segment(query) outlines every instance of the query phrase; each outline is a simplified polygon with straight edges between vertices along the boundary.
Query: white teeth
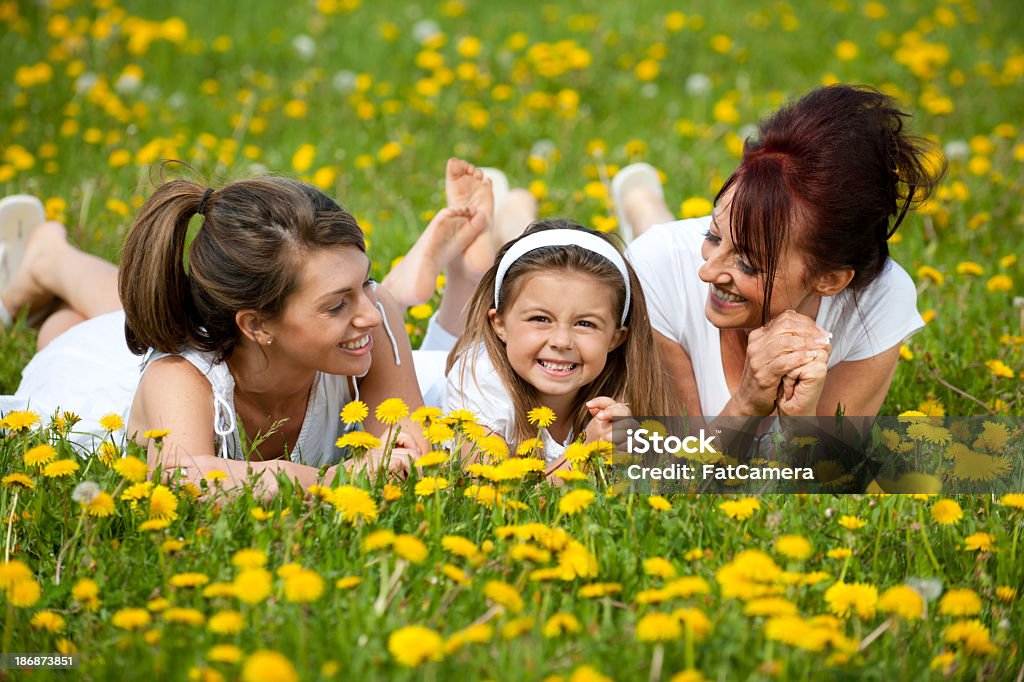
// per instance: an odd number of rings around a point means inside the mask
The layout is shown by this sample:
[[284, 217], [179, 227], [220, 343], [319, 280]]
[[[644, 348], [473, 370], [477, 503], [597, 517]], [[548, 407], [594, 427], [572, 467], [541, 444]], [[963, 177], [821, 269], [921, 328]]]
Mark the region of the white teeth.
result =
[[358, 340], [353, 342], [345, 343], [340, 344], [342, 348], [352, 350], [357, 350], [364, 347], [369, 343], [370, 339], [370, 335], [366, 335]]
[[732, 294], [721, 289], [716, 286], [713, 286], [713, 291], [716, 297], [729, 302], [743, 302], [747, 300], [742, 297]]
[[556, 363], [539, 359], [539, 363], [546, 368], [555, 371], [569, 371], [573, 369], [577, 366], [575, 363]]

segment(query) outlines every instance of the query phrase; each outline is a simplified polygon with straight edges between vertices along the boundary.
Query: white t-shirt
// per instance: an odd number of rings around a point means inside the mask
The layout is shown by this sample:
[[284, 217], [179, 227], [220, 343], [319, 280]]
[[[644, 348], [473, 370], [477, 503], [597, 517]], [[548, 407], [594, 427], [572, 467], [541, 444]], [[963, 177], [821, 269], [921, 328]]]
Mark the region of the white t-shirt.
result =
[[[478, 417], [478, 422], [506, 440], [512, 452], [518, 444], [515, 440], [515, 409], [511, 398], [484, 347], [480, 344], [475, 351], [475, 359], [463, 371], [468, 355], [463, 355], [453, 366], [447, 376], [443, 410], [468, 409]], [[564, 443], [557, 443], [544, 428], [542, 436], [544, 456], [549, 465], [562, 455], [567, 446], [573, 442], [574, 438], [571, 432]]]
[[[730, 398], [722, 362], [719, 329], [707, 320], [704, 310], [709, 285], [699, 279], [698, 270], [704, 264], [700, 248], [712, 219], [707, 216], [652, 227], [630, 245], [627, 255], [642, 284], [652, 325], [657, 332], [677, 342], [688, 354], [692, 363], [703, 415], [719, 415]], [[861, 360], [874, 356], [903, 341], [925, 325], [916, 307], [916, 287], [907, 272], [890, 258], [880, 275], [870, 284], [858, 292], [855, 306], [853, 292], [847, 289], [832, 297], [822, 297], [816, 320], [819, 326], [832, 332], [833, 349], [828, 364], [830, 368], [841, 362]]]

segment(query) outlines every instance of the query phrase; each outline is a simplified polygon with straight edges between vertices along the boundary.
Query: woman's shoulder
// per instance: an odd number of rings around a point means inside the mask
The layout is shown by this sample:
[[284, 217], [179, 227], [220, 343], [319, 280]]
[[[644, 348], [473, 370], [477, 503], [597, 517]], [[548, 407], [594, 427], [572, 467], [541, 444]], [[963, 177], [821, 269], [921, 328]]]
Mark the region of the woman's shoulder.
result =
[[191, 362], [180, 355], [168, 354], [151, 361], [141, 379], [130, 409], [129, 427], [135, 426], [137, 430], [150, 427], [157, 415], [161, 415], [159, 420], [163, 422], [169, 410], [174, 413], [187, 406], [190, 411], [209, 408], [211, 419], [213, 410], [213, 386], [205, 374]]

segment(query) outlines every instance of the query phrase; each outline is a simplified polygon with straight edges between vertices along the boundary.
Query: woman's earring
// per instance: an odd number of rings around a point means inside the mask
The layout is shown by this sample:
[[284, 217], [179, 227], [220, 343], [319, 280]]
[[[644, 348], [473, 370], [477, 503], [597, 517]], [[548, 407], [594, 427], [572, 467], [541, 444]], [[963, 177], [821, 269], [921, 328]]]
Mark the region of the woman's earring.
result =
[[272, 338], [271, 338], [267, 340], [266, 345], [271, 345], [273, 340]]

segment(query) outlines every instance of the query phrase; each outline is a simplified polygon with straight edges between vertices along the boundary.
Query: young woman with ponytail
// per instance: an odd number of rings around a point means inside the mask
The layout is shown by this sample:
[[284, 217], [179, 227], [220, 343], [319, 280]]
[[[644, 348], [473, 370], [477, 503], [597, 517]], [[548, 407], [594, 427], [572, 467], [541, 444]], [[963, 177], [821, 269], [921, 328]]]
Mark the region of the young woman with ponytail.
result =
[[[400, 398], [413, 408], [422, 404], [400, 308], [372, 279], [362, 231], [353, 216], [313, 186], [276, 176], [239, 181], [214, 189], [184, 179], [162, 183], [142, 207], [127, 236], [119, 268], [71, 247], [61, 224], [45, 223], [34, 230], [25, 248], [23, 263], [3, 293], [3, 308], [37, 310], [56, 298], [63, 303], [41, 326], [39, 342], [47, 347], [26, 366], [16, 400], [0, 399], [0, 412], [24, 405], [49, 415], [56, 408], [87, 411], [93, 422], [106, 413], [122, 414], [129, 434], [148, 446], [150, 464], [176, 468], [197, 483], [209, 470], [224, 470], [236, 483], [245, 479], [250, 468], [272, 474], [261, 476], [266, 493], [273, 493], [279, 471], [307, 486], [332, 477], [344, 454], [337, 446], [340, 407], [357, 398], [369, 404], [372, 413], [363, 423], [364, 430], [382, 435], [388, 429], [373, 418], [373, 407], [387, 398]], [[471, 209], [442, 209], [427, 232], [449, 229], [451, 248], [463, 248], [474, 239]], [[424, 446], [419, 428], [407, 426], [387, 464], [396, 473], [407, 471], [411, 460]], [[383, 452], [372, 450], [354, 466], [380, 467]], [[253, 444], [246, 463], [240, 440], [243, 434]], [[160, 441], [144, 438], [152, 429], [169, 431]], [[95, 423], [83, 423], [85, 430], [102, 433]]]

